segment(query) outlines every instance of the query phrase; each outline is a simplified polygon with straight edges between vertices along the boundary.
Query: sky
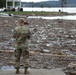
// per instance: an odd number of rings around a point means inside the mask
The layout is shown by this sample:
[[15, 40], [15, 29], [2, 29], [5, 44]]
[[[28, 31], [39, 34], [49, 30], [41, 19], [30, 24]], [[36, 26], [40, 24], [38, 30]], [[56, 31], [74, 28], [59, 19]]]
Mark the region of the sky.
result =
[[[50, 1], [48, 0], [22, 0], [20, 1], [27, 2], [37, 2], [46, 1]], [[51, 0], [54, 1], [58, 1], [56, 0]]]

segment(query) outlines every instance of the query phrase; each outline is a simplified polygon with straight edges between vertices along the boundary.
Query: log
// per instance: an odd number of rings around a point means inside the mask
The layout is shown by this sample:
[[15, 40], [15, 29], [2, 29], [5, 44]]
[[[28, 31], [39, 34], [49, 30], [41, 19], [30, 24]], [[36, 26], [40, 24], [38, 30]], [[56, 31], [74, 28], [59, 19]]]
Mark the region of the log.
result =
[[0, 50], [0, 52], [12, 52], [13, 54], [14, 50]]
[[71, 55], [73, 56], [67, 55], [63, 55], [51, 54], [44, 53], [40, 53], [40, 55], [45, 56], [57, 57], [75, 57], [76, 59], [76, 55]]

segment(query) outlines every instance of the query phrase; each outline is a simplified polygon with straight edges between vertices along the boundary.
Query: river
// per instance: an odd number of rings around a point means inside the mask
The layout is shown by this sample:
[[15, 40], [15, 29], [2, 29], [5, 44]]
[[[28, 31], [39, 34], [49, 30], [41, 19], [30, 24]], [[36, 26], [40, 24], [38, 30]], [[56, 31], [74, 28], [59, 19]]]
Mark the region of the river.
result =
[[[66, 12], [72, 13], [76, 13], [76, 7], [62, 7], [64, 8], [58, 7], [54, 7], [56, 8], [52, 7], [48, 7], [50, 8], [46, 7], [41, 8], [39, 7], [32, 7], [34, 8], [30, 7], [23, 7], [23, 11], [39, 11], [52, 12], [59, 12], [59, 10]], [[3, 9], [0, 9], [1, 12]]]
[[[52, 8], [43, 8], [33, 7], [35, 8], [29, 7], [23, 8], [24, 11], [40, 11], [45, 12], [43, 11], [48, 12], [59, 12], [59, 10], [63, 11], [64, 12], [72, 13], [76, 13], [76, 7], [68, 7], [60, 8], [62, 7], [58, 8], [60, 7]], [[51, 16], [53, 17], [46, 16], [48, 17], [40, 16], [30, 16], [27, 18], [36, 18], [49, 19], [59, 19], [72, 20], [76, 20], [76, 15], [71, 15], [67, 16]]]
[[76, 20], [76, 15], [70, 15], [68, 16], [51, 16], [53, 17], [45, 16], [30, 16], [27, 18], [37, 18], [40, 19], [38, 18], [43, 19], [48, 19], [53, 20], [54, 19], [58, 19], [71, 20]]
[[45, 8], [33, 7], [34, 8], [30, 7], [26, 7], [22, 9], [25, 11], [39, 11], [52, 12], [58, 12], [59, 10], [63, 11], [62, 10], [65, 12], [74, 13], [76, 13], [76, 7], [65, 7], [63, 8], [59, 7], [61, 8], [57, 7], [54, 8], [50, 7], [52, 8], [47, 8], [43, 7]]

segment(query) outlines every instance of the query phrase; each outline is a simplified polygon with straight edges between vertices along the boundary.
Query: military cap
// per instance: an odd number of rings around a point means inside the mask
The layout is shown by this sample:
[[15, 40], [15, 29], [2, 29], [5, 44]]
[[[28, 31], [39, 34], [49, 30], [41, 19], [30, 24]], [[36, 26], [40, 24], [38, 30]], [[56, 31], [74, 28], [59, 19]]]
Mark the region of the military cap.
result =
[[25, 22], [24, 18], [19, 18], [18, 22]]

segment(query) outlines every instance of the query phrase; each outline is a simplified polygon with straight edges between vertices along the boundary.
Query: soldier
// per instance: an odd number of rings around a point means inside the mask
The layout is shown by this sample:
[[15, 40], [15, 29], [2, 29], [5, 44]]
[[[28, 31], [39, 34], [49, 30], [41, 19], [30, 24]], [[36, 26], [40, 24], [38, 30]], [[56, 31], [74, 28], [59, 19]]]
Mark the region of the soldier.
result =
[[22, 18], [20, 18], [18, 22], [18, 27], [15, 28], [13, 34], [14, 32], [13, 36], [15, 39], [15, 49], [16, 47], [15, 54], [16, 59], [15, 64], [16, 74], [20, 73], [19, 69], [20, 67], [20, 60], [21, 54], [23, 56], [24, 66], [25, 70], [24, 68], [24, 74], [27, 74], [28, 72], [28, 70], [27, 70], [29, 66], [29, 57], [28, 44], [28, 39], [30, 39], [31, 35], [30, 31], [24, 24], [24, 19]]

